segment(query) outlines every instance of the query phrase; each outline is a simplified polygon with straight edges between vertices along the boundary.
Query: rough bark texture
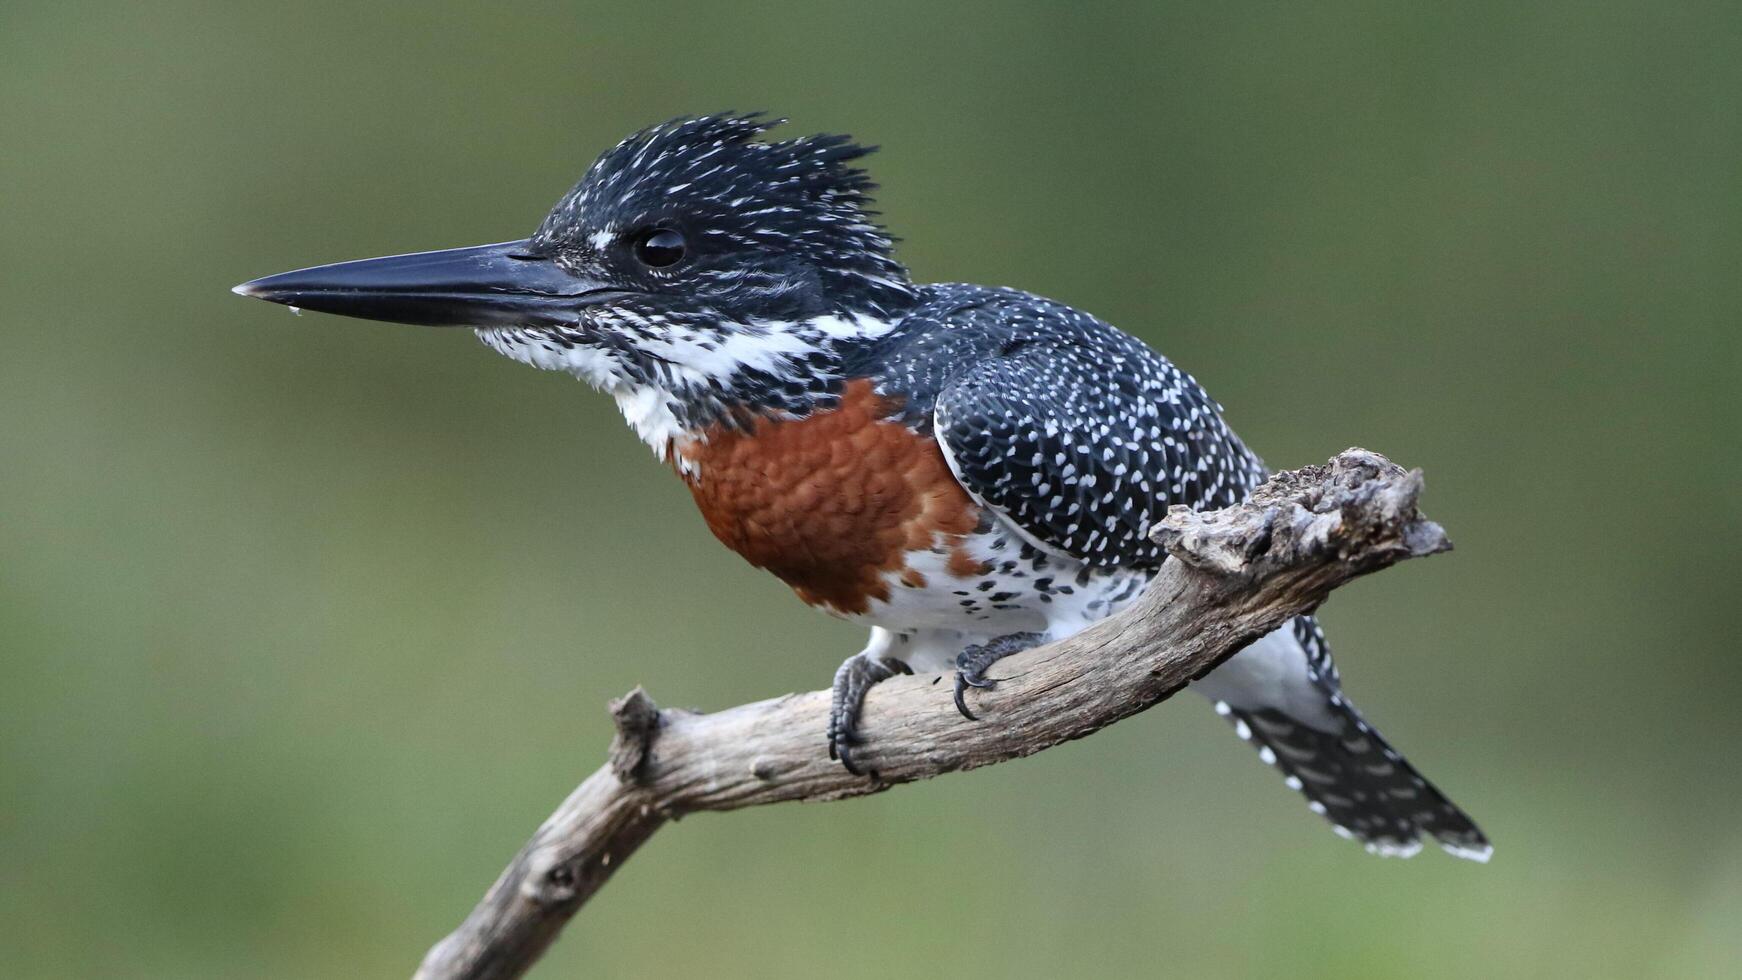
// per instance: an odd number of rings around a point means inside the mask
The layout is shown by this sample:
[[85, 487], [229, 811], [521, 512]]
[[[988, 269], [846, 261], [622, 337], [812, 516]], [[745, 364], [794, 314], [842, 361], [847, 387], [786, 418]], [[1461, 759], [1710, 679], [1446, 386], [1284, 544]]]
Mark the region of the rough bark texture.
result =
[[1277, 473], [1244, 504], [1207, 514], [1176, 506], [1153, 532], [1172, 556], [1140, 599], [1123, 612], [1074, 636], [1000, 662], [997, 687], [970, 694], [979, 722], [964, 719], [932, 676], [896, 677], [877, 686], [867, 698], [857, 763], [878, 773], [876, 780], [853, 776], [828, 758], [823, 738], [830, 701], [828, 691], [794, 694], [707, 714], [658, 709], [640, 688], [610, 704], [617, 729], [607, 764], [584, 781], [539, 828], [460, 927], [430, 950], [416, 976], [423, 978], [499, 978], [519, 976], [535, 962], [566, 922], [653, 833], [674, 816], [785, 801], [823, 801], [880, 792], [894, 785], [1014, 759], [1087, 735], [1162, 701], [1254, 640], [1315, 607], [1339, 584], [1403, 560], [1450, 549], [1445, 533], [1416, 510], [1422, 477], [1365, 450], [1350, 449], [1324, 465]]

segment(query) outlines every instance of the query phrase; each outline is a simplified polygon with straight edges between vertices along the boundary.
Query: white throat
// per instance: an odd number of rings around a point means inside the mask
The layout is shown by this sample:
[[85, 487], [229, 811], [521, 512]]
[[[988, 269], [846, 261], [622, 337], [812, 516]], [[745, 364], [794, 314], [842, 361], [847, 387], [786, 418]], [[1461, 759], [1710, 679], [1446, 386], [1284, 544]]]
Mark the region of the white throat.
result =
[[599, 347], [577, 344], [564, 346], [542, 332], [529, 330], [478, 330], [477, 335], [486, 346], [512, 359], [541, 369], [564, 371], [611, 395], [632, 430], [663, 461], [668, 457], [672, 442], [684, 432], [673, 410], [678, 397], [661, 386], [638, 382], [627, 375], [621, 362]]
[[[616, 355], [593, 345], [561, 341], [544, 330], [477, 330], [481, 342], [499, 353], [531, 366], [570, 373], [613, 397], [630, 427], [661, 461], [671, 458], [673, 443], [681, 438], [702, 439], [704, 434], [687, 432], [677, 418], [676, 407], [686, 401], [732, 390], [735, 380], [748, 372], [776, 378], [802, 371], [816, 372], [813, 355], [842, 340], [876, 338], [893, 330], [894, 324], [869, 317], [832, 315], [801, 321], [760, 321], [747, 328], [719, 330], [700, 328], [655, 317], [632, 321], [636, 347], [657, 359], [663, 376], [656, 382], [635, 377]], [[675, 462], [682, 473], [695, 474], [697, 465], [679, 453]]]

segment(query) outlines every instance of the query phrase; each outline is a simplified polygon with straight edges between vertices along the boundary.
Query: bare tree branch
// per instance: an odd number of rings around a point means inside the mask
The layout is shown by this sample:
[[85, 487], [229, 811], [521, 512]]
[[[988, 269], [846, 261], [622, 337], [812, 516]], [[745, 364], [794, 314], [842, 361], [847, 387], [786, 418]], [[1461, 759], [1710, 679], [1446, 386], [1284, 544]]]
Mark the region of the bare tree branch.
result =
[[1001, 661], [997, 687], [974, 692], [979, 723], [963, 718], [931, 676], [896, 677], [877, 686], [867, 699], [856, 761], [879, 774], [876, 780], [853, 776], [826, 756], [824, 737], [830, 695], [826, 691], [795, 694], [708, 714], [658, 709], [639, 687], [610, 706], [618, 730], [605, 765], [575, 789], [516, 856], [461, 926], [430, 950], [417, 974], [421, 979], [518, 977], [536, 961], [567, 921], [656, 830], [675, 816], [779, 802], [831, 800], [879, 792], [893, 785], [1019, 758], [1099, 730], [1167, 698], [1247, 644], [1319, 605], [1333, 589], [1356, 576], [1451, 547], [1440, 527], [1422, 518], [1416, 507], [1422, 477], [1365, 450], [1351, 449], [1325, 464], [1276, 474], [1245, 504], [1206, 514], [1175, 507], [1153, 532], [1173, 556], [1133, 606], [1075, 636]]

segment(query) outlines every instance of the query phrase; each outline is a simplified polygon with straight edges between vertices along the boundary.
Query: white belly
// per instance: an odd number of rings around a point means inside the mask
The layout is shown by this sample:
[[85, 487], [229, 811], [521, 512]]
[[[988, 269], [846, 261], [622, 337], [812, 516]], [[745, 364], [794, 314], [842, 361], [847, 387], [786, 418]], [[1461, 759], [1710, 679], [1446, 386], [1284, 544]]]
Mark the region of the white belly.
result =
[[1104, 570], [1039, 551], [1000, 526], [969, 538], [965, 548], [976, 565], [991, 568], [983, 574], [964, 576], [953, 574], [948, 550], [909, 554], [907, 568], [919, 573], [920, 585], [913, 576], [888, 576], [889, 599], [872, 601], [866, 612], [844, 618], [905, 637], [899, 656], [918, 670], [947, 668], [964, 646], [1015, 633], [1037, 632], [1049, 640], [1062, 639], [1118, 611], [1138, 596], [1153, 573], [1145, 570]]

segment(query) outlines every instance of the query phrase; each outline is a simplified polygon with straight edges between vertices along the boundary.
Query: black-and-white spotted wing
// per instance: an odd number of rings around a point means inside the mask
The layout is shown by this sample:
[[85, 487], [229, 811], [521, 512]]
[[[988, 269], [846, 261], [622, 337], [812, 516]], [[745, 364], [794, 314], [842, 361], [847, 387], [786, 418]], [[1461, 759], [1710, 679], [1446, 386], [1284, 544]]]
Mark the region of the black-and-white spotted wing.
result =
[[1165, 552], [1148, 538], [1147, 530], [1175, 503], [1202, 509], [1227, 506], [1244, 499], [1263, 477], [1263, 465], [1224, 424], [1215, 405], [1192, 378], [1142, 343], [1089, 316], [1055, 307], [1035, 328], [1015, 331], [999, 352], [958, 374], [937, 395], [933, 428], [956, 475], [968, 491], [1042, 546], [1097, 566], [1154, 566]]

